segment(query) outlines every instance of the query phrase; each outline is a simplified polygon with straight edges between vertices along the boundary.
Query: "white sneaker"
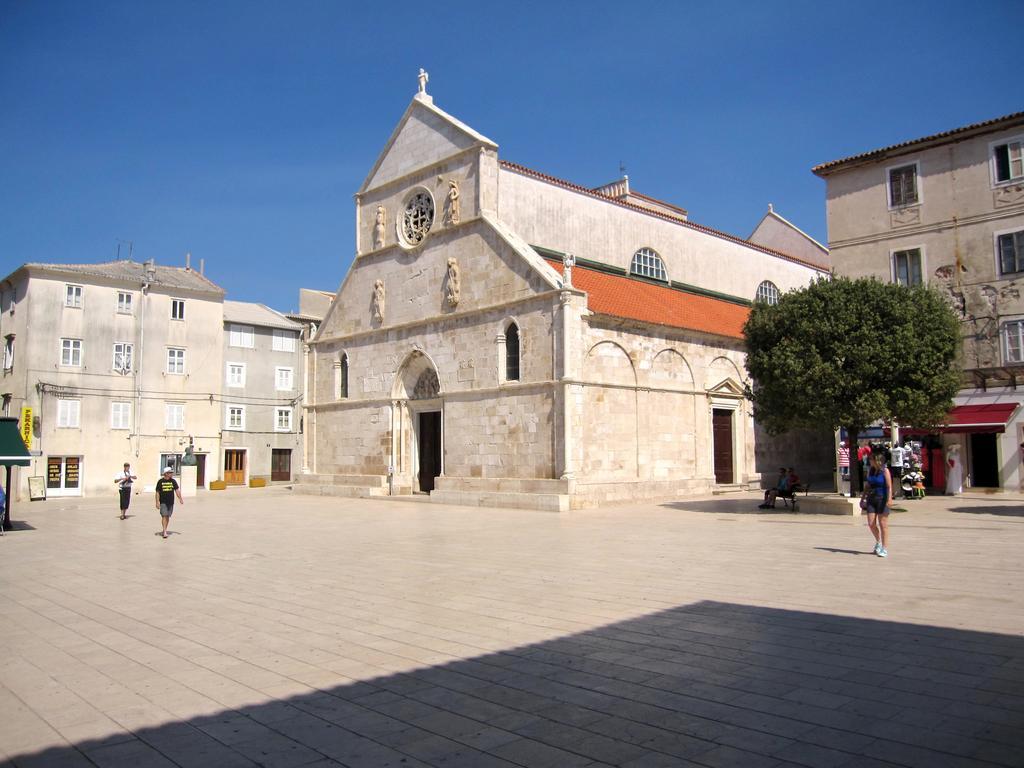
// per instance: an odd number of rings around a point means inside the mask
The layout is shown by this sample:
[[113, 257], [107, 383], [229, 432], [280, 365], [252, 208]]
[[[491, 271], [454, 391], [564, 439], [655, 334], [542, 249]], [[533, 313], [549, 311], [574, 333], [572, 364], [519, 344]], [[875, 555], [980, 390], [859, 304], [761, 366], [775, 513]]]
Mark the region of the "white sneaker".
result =
[[873, 551], [874, 554], [879, 555], [880, 551], [882, 547], [880, 542], [876, 541]]
[[879, 546], [879, 548], [876, 553], [879, 557], [883, 557], [883, 558], [888, 556], [887, 550], [883, 547]]

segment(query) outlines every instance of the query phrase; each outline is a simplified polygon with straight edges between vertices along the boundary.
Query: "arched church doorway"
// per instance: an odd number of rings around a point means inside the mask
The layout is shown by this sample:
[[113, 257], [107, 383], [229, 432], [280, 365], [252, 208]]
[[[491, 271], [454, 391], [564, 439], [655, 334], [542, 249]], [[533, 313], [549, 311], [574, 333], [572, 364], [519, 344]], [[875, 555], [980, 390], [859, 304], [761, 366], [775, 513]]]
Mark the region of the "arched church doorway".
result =
[[406, 415], [396, 420], [396, 425], [403, 424], [409, 425], [405, 429], [399, 428], [399, 439], [392, 445], [399, 455], [392, 455], [393, 466], [400, 467], [407, 465], [401, 459], [402, 445], [408, 445], [407, 439], [411, 441], [412, 467], [407, 467], [406, 472], [411, 469], [413, 492], [428, 493], [434, 490], [436, 478], [443, 474], [443, 406], [438, 375], [434, 364], [426, 354], [419, 350], [414, 350], [405, 360], [396, 379], [394, 395], [398, 409]]

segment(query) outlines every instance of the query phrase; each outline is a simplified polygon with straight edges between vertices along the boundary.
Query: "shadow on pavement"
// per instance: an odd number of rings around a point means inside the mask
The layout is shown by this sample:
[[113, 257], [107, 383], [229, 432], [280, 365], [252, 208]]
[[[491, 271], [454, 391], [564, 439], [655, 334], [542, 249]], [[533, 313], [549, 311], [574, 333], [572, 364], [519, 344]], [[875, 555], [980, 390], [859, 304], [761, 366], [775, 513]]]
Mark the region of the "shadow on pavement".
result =
[[[416, 768], [422, 766], [605, 766], [609, 765], [736, 766], [1019, 766], [1024, 752], [1024, 637], [715, 602], [700, 602], [536, 644], [174, 722], [32, 754], [12, 755], [14, 765], [270, 766], [331, 765]], [[307, 640], [323, 660], [369, 650], [311, 632]], [[223, 683], [192, 681], [192, 688], [215, 699]]]
[[955, 513], [978, 514], [983, 514], [1003, 516], [1024, 517], [1024, 504], [1018, 501], [999, 504], [987, 504], [980, 506], [954, 506], [950, 507], [950, 511]]
[[708, 513], [717, 513], [763, 515], [782, 514], [793, 513], [793, 510], [784, 508], [781, 503], [776, 508], [761, 509], [757, 506], [763, 502], [761, 498], [727, 498], [672, 502], [663, 503], [658, 505], [663, 508]]
[[863, 551], [847, 549], [827, 547], [813, 547], [817, 550], [833, 553], [847, 554], [854, 555], [868, 555], [875, 556], [872, 551]]

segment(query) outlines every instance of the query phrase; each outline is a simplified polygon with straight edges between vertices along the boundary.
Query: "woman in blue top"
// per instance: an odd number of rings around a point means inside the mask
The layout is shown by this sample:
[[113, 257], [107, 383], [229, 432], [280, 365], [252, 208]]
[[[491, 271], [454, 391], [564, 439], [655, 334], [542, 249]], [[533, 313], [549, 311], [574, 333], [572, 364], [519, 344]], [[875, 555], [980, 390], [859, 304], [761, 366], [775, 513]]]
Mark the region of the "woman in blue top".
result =
[[864, 495], [869, 527], [875, 539], [874, 553], [880, 557], [887, 557], [888, 533], [888, 520], [892, 503], [892, 481], [890, 471], [885, 465], [884, 453], [878, 451], [871, 454], [869, 471], [864, 486]]

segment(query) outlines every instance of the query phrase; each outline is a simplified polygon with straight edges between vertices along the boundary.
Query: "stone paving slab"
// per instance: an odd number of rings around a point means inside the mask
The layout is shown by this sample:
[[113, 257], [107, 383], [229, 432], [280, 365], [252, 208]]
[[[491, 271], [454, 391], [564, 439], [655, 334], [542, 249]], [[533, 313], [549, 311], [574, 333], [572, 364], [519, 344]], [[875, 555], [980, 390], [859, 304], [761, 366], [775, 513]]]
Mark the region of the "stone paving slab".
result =
[[848, 767], [1024, 766], [1024, 497], [1011, 495], [924, 499], [893, 515], [890, 558], [875, 558], [864, 520], [755, 510], [760, 494], [741, 494], [564, 513], [293, 495], [281, 487], [199, 495], [174, 512], [169, 540], [160, 539], [158, 514], [140, 495], [127, 521], [119, 521], [115, 498], [16, 504], [17, 530], [0, 540], [0, 766], [401, 766], [558, 766]]

